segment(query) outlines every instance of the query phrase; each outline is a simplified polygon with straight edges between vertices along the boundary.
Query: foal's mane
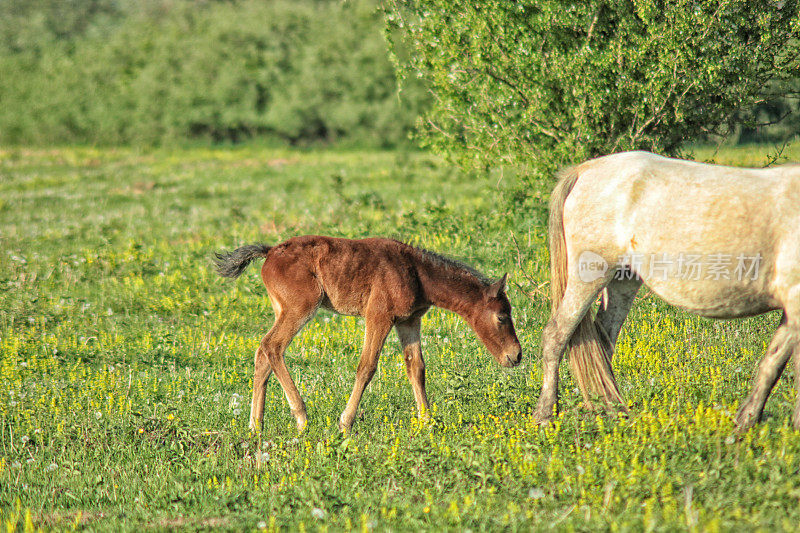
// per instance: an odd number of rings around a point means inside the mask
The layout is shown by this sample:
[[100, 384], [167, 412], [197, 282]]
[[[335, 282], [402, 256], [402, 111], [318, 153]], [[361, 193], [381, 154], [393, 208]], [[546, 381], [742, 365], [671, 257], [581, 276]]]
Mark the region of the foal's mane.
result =
[[461, 273], [466, 273], [476, 278], [482, 283], [487, 286], [492, 284], [492, 280], [474, 268], [462, 262], [426, 249], [400, 241], [396, 241], [401, 244], [410, 248], [419, 255], [421, 259], [426, 260], [436, 266], [443, 267]]

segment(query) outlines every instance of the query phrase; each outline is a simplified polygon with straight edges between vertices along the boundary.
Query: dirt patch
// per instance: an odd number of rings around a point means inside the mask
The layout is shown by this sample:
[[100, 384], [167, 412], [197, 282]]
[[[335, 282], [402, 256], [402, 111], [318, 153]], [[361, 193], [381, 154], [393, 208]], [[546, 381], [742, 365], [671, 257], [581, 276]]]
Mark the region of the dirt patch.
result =
[[44, 514], [34, 519], [34, 523], [49, 528], [63, 528], [69, 525], [84, 525], [98, 521], [110, 515], [103, 511], [67, 511], [63, 510], [53, 512], [48, 514]]
[[144, 527], [149, 527], [175, 529], [188, 527], [195, 528], [221, 528], [230, 526], [230, 522], [228, 518], [220, 517], [186, 517], [182, 515], [172, 517], [165, 517], [151, 524], [148, 524]]
[[[34, 524], [50, 529], [68, 529], [74, 526], [86, 526], [104, 519], [113, 520], [117, 513], [106, 511], [90, 511], [57, 511], [34, 518]], [[220, 517], [189, 517], [179, 514], [171, 517], [164, 517], [154, 520], [140, 523], [141, 528], [147, 530], [181, 529], [185, 528], [196, 529], [213, 529], [231, 527], [230, 518]]]

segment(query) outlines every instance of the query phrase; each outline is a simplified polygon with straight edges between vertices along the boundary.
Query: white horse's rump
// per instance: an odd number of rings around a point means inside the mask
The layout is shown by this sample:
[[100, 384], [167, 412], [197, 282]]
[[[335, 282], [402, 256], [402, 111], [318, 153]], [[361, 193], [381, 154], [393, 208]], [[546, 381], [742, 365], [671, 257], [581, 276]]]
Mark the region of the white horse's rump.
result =
[[[555, 189], [551, 203], [550, 233], [554, 313], [543, 335], [545, 377], [537, 414], [542, 421], [550, 417], [557, 401], [557, 365], [564, 350], [569, 344], [573, 368], [587, 400], [593, 391], [608, 401], [620, 400], [609, 364], [615, 341], [635, 295], [642, 281], [665, 301], [706, 317], [727, 318], [749, 316], [777, 309], [784, 310], [784, 319], [759, 369], [752, 392], [736, 418], [741, 429], [752, 426], [760, 416], [768, 394], [800, 341], [800, 166], [792, 165], [766, 169], [743, 169], [671, 159], [644, 152], [628, 152], [591, 160], [567, 171]], [[602, 305], [593, 323], [589, 310], [592, 302], [603, 291]], [[800, 428], [800, 401], [794, 413], [794, 425]], [[800, 355], [795, 355], [796, 365], [800, 366]]]

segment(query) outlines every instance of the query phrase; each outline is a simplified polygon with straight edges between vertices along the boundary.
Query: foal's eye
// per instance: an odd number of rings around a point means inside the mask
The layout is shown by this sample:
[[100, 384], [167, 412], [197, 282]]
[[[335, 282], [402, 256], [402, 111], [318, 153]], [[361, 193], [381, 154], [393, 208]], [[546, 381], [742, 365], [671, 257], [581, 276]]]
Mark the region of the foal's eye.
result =
[[510, 316], [508, 315], [503, 314], [501, 315], [497, 315], [497, 321], [501, 324], [505, 324], [509, 322], [510, 320]]

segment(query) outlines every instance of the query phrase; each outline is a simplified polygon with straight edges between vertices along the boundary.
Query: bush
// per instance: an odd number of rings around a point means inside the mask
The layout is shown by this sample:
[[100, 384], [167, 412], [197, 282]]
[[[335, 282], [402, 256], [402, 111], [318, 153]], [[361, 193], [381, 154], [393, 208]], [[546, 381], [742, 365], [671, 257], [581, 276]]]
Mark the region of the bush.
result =
[[[798, 75], [798, 5], [797, 1], [751, 0], [702, 1], [684, 0], [621, 0], [577, 2], [571, 0], [455, 2], [447, 0], [392, 0], [389, 11], [390, 34], [414, 52], [399, 61], [402, 75], [419, 74], [431, 83], [435, 98], [433, 108], [422, 121], [421, 138], [429, 145], [469, 165], [487, 166], [505, 162], [531, 164], [531, 180], [550, 176], [554, 167], [611, 152], [638, 149], [677, 155], [685, 144], [729, 131], [743, 113], [765, 98], [765, 87], [787, 87], [782, 82]], [[779, 99], [785, 92], [769, 95]]]
[[166, 143], [199, 138], [215, 141], [237, 141], [258, 136], [279, 139], [293, 144], [337, 140], [383, 147], [403, 142], [426, 96], [420, 85], [398, 98], [395, 77], [381, 32], [382, 21], [373, 1], [295, 1], [187, 2], [123, 3], [115, 10], [96, 1], [96, 9], [60, 28], [56, 11], [44, 7], [59, 4], [52, 0], [25, 20], [39, 20], [32, 33], [33, 21], [5, 40], [0, 66], [4, 75], [0, 80], [0, 143]]

